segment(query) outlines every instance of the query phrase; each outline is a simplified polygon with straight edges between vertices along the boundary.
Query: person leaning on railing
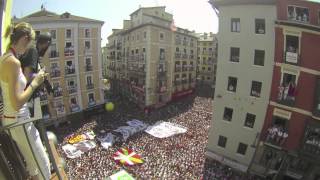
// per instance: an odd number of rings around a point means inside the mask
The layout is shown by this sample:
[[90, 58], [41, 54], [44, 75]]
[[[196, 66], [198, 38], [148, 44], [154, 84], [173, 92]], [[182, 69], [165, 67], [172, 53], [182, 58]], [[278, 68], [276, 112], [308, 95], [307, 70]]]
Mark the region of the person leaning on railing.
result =
[[[21, 65], [19, 60], [20, 55], [24, 53], [30, 45], [32, 40], [34, 37], [34, 32], [30, 24], [22, 22], [12, 28], [11, 32], [7, 33], [8, 37], [10, 34], [10, 42], [7, 51], [0, 59], [0, 83], [2, 91], [3, 103], [3, 119], [1, 120], [3, 127], [18, 122], [22, 122], [30, 119], [30, 113], [26, 103], [30, 98], [34, 92], [43, 82], [47, 74], [42, 70], [37, 73], [28, 87], [26, 87], [27, 82], [26, 78], [22, 72]], [[27, 123], [21, 126], [14, 127], [8, 130], [12, 137], [16, 142], [26, 162], [26, 167], [31, 179], [50, 179], [50, 163], [39, 135], [38, 131], [32, 123]]]

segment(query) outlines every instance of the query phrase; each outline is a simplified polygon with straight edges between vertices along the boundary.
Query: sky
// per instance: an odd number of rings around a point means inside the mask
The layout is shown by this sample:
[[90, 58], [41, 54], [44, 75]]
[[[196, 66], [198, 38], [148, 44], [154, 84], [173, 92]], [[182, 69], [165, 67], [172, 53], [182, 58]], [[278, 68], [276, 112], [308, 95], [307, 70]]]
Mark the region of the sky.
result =
[[162, 6], [166, 6], [166, 12], [173, 14], [173, 16], [176, 26], [190, 30], [194, 30], [198, 33], [205, 32], [210, 32], [217, 33], [218, 29], [218, 20], [211, 6], [208, 2], [208, 0], [13, 0], [12, 15], [19, 18], [28, 15], [41, 9], [41, 3], [49, 11], [59, 14], [63, 13], [67, 11], [74, 15], [105, 21], [101, 31], [102, 41], [102, 47], [107, 43], [107, 37], [111, 35], [112, 29], [122, 28], [122, 23], [124, 19], [130, 19], [130, 14], [140, 7]]

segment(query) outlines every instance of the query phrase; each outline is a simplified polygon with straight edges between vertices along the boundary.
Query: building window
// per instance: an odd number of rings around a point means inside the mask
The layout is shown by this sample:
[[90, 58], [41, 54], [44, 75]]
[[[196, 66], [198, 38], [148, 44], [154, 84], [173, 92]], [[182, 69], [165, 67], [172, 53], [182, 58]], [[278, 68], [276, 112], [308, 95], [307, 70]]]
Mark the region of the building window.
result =
[[252, 81], [251, 90], [251, 94], [249, 95], [256, 97], [260, 97], [261, 90], [262, 86], [262, 83], [257, 81]]
[[159, 51], [160, 55], [160, 60], [165, 60], [165, 49], [161, 48], [160, 48], [160, 53]]
[[309, 21], [309, 10], [308, 8], [293, 6], [288, 6], [288, 18], [289, 20], [298, 21], [306, 23], [310, 22]]
[[218, 146], [224, 148], [226, 147], [227, 139], [226, 137], [220, 135], [218, 141]]
[[71, 29], [67, 29], [66, 32], [66, 38], [70, 38], [69, 39], [73, 36], [72, 35]]
[[231, 32], [240, 32], [240, 18], [232, 18], [231, 21]]
[[160, 40], [164, 40], [164, 34], [162, 33], [160, 33]]
[[254, 65], [263, 66], [264, 66], [265, 52], [264, 50], [255, 50], [254, 59]]
[[208, 67], [208, 71], [211, 71], [211, 67]]
[[255, 19], [255, 33], [258, 34], [265, 34], [265, 19]]
[[87, 76], [87, 85], [89, 85], [93, 84], [92, 81], [92, 76]]
[[57, 39], [56, 38], [56, 30], [51, 30], [50, 33], [53, 40]]
[[90, 104], [95, 102], [94, 93], [89, 93], [88, 96], [89, 105], [92, 105]]
[[85, 37], [88, 38], [90, 37], [90, 29], [85, 29]]
[[145, 40], [147, 36], [147, 32], [144, 32], [144, 38]]
[[245, 155], [246, 153], [246, 152], [248, 145], [243, 143], [239, 143], [237, 151], [238, 154]]
[[254, 126], [256, 115], [248, 113], [247, 112], [245, 121], [244, 126], [246, 127], [253, 128]]
[[210, 80], [211, 79], [209, 75], [207, 78], [207, 80]]
[[232, 92], [236, 92], [237, 84], [237, 78], [233, 77], [229, 77], [228, 80], [228, 85], [227, 90]]
[[294, 64], [298, 63], [299, 44], [299, 37], [297, 36], [286, 35], [286, 54], [285, 61], [288, 63], [294, 63]]
[[230, 50], [230, 61], [233, 62], [239, 62], [240, 52], [240, 48], [235, 47], [231, 47]]
[[90, 50], [91, 48], [91, 46], [90, 41], [85, 41], [85, 48], [86, 50]]
[[233, 110], [232, 108], [225, 107], [224, 111], [223, 120], [230, 121], [232, 120]]

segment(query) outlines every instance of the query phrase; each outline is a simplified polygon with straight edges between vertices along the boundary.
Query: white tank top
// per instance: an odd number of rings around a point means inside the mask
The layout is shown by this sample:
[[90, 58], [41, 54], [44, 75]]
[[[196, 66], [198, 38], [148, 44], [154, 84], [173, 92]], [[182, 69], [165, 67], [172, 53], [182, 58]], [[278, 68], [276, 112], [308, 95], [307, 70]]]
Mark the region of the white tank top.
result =
[[[14, 110], [14, 109], [10, 100], [9, 94], [9, 90], [8, 83], [3, 81], [0, 78], [0, 85], [2, 90], [3, 104], [3, 115], [12, 117], [23, 116], [29, 116], [29, 110], [27, 104], [26, 102], [19, 111]], [[27, 83], [27, 81], [21, 69], [21, 67], [19, 71], [18, 82], [19, 84], [18, 93], [23, 93]], [[7, 59], [7, 57], [11, 56], [13, 54], [8, 54], [10, 55], [5, 55], [0, 58], [0, 65], [1, 65], [3, 61]]]

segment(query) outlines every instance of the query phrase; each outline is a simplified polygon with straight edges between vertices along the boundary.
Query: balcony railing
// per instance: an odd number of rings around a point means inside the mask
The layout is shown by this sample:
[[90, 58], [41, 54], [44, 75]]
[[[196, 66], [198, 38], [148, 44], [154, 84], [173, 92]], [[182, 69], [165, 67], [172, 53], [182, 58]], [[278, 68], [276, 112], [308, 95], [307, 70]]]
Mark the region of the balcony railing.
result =
[[55, 51], [50, 51], [49, 56], [49, 58], [55, 58], [59, 57], [59, 52], [58, 52], [54, 50]]
[[77, 91], [77, 87], [75, 86], [69, 86], [68, 89], [68, 93], [71, 94], [78, 92]]
[[298, 64], [299, 62], [299, 55], [298, 53], [286, 51], [285, 54], [285, 62], [291, 64]]
[[57, 87], [53, 89], [53, 97], [58, 97], [62, 96], [63, 92], [61, 88], [59, 87]]
[[73, 67], [69, 68], [71, 67], [66, 67], [65, 69], [65, 73], [66, 75], [75, 74], [75, 68]]
[[318, 76], [316, 80], [316, 87], [314, 97], [314, 108], [313, 115], [320, 117], [320, 76]]
[[175, 66], [175, 72], [180, 72], [181, 70], [181, 66]]
[[272, 125], [272, 126], [268, 128], [267, 132], [267, 136], [266, 137], [265, 142], [276, 146], [282, 147], [284, 146], [289, 135], [287, 130], [282, 127], [278, 125]]
[[286, 86], [279, 86], [278, 93], [278, 97], [277, 102], [284, 105], [289, 106], [294, 106], [295, 104], [296, 88], [292, 82], [291, 84], [290, 84]]
[[96, 101], [94, 100], [92, 100], [88, 102], [88, 107], [91, 107], [96, 105]]
[[188, 57], [188, 55], [187, 54], [183, 54], [182, 57], [183, 59], [187, 59]]
[[183, 46], [187, 46], [188, 45], [188, 41], [183, 40]]
[[60, 70], [53, 70], [50, 72], [50, 76], [51, 78], [60, 77], [61, 73]]
[[186, 78], [183, 78], [181, 82], [183, 83], [181, 84], [187, 84], [188, 82]]
[[176, 80], [173, 82], [175, 86], [181, 85], [181, 80]]
[[93, 66], [91, 65], [86, 65], [85, 68], [86, 71], [92, 71], [93, 70]]
[[77, 104], [71, 104], [70, 107], [71, 112], [76, 112], [80, 111], [80, 106]]
[[94, 84], [92, 82], [91, 84], [87, 84], [86, 86], [88, 90], [89, 90], [94, 88]]
[[164, 61], [165, 59], [165, 54], [163, 52], [159, 57], [160, 62], [161, 61]]
[[158, 76], [162, 77], [165, 76], [166, 76], [166, 74], [167, 70], [164, 68], [158, 68]]
[[181, 53], [176, 52], [175, 54], [175, 58], [181, 58]]
[[314, 157], [318, 158], [320, 154], [320, 130], [319, 125], [315, 124], [310, 124], [305, 128], [305, 132], [302, 144], [302, 152], [306, 154], [308, 154]]
[[64, 56], [74, 56], [74, 48], [72, 47], [65, 47], [64, 52]]
[[188, 65], [183, 65], [182, 67], [182, 71], [188, 71]]
[[166, 86], [162, 86], [157, 88], [159, 94], [160, 93], [165, 93], [167, 90]]
[[305, 23], [309, 23], [309, 9], [307, 8], [291, 6], [288, 6], [288, 20], [300, 22]]
[[[2, 165], [2, 179], [29, 179], [28, 173], [24, 170], [19, 169], [21, 173], [15, 175], [11, 169], [13, 168], [12, 163], [14, 162], [21, 165], [26, 163], [19, 157], [22, 157], [24, 153], [20, 153], [24, 150], [30, 150], [32, 157], [27, 158], [36, 158], [36, 154], [38, 153], [30, 144], [26, 143], [26, 147], [23, 149], [19, 149], [20, 146], [17, 146], [16, 141], [13, 141], [20, 137], [12, 136], [13, 132], [16, 132], [18, 127], [22, 129], [28, 124], [33, 123], [37, 123], [37, 127], [39, 131], [40, 136], [49, 158], [49, 161], [53, 168], [55, 173], [55, 178], [61, 180], [66, 178], [63, 175], [63, 170], [60, 168], [58, 168], [58, 164], [56, 161], [58, 157], [55, 158], [54, 153], [56, 150], [52, 141], [52, 139], [48, 139], [48, 134], [46, 133], [46, 129], [47, 123], [46, 125], [42, 118], [34, 118], [10, 124], [1, 127], [0, 130], [3, 139], [5, 138], [8, 140], [1, 142], [2, 146], [6, 147], [10, 152], [5, 151], [1, 151], [1, 155], [7, 159]], [[43, 169], [36, 162], [32, 168]], [[46, 177], [39, 172], [39, 179], [45, 179]], [[8, 174], [3, 172], [8, 171]], [[10, 136], [6, 134], [11, 134]], [[17, 167], [20, 165], [16, 166]]]

